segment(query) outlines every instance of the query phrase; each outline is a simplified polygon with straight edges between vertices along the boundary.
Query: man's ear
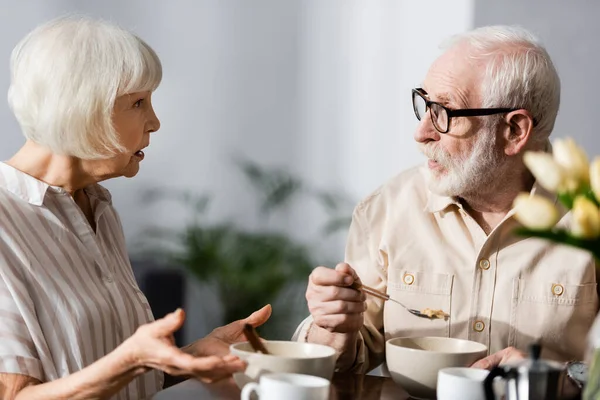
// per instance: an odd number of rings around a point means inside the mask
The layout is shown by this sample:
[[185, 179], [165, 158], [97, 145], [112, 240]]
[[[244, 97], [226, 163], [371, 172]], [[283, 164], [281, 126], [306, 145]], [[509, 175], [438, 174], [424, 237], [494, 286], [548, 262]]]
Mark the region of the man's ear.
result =
[[533, 133], [534, 123], [532, 115], [526, 110], [520, 109], [508, 113], [505, 118], [507, 125], [504, 131], [504, 140], [505, 154], [509, 156], [516, 155], [523, 152]]

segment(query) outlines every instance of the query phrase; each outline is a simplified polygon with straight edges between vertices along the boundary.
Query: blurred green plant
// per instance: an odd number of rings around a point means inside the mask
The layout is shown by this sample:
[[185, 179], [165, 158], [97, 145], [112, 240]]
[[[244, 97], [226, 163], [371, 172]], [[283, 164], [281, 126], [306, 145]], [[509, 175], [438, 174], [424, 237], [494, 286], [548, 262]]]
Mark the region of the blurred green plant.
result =
[[[206, 217], [211, 201], [211, 196], [183, 191], [176, 192], [153, 189], [144, 192], [142, 197], [145, 204], [150, 205], [160, 201], [174, 201], [185, 206], [192, 213], [187, 224], [178, 230], [161, 227], [148, 227], [143, 233], [140, 254], [163, 259], [169, 264], [183, 267], [199, 280], [216, 289], [223, 308], [223, 322], [227, 323], [245, 317], [265, 304], [277, 302], [278, 306], [267, 325], [269, 339], [289, 338], [289, 332], [285, 332], [291, 315], [287, 310], [298, 309], [297, 296], [286, 296], [287, 290], [305, 281], [312, 270], [320, 262], [315, 259], [315, 249], [300, 242], [281, 230], [245, 229], [230, 221], [209, 223]], [[326, 212], [327, 217], [321, 232], [326, 236], [348, 227], [351, 220], [351, 204], [345, 196], [332, 192], [315, 189], [284, 169], [263, 167], [249, 160], [237, 160], [237, 165], [259, 200], [257, 213], [263, 220], [277, 211], [289, 211], [293, 201], [302, 197], [316, 199]]]

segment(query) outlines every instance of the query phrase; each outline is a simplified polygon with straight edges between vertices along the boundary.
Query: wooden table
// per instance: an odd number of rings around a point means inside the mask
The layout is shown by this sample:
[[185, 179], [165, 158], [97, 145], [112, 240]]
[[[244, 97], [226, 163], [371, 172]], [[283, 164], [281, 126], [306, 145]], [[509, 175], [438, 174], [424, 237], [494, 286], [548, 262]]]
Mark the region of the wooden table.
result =
[[[404, 400], [409, 399], [408, 394], [393, 382], [391, 378], [365, 375], [343, 374], [335, 374], [332, 383], [332, 392], [329, 400]], [[180, 383], [157, 394], [151, 400], [187, 400], [240, 399], [241, 392], [232, 379], [212, 384], [204, 384], [198, 381], [190, 380]]]

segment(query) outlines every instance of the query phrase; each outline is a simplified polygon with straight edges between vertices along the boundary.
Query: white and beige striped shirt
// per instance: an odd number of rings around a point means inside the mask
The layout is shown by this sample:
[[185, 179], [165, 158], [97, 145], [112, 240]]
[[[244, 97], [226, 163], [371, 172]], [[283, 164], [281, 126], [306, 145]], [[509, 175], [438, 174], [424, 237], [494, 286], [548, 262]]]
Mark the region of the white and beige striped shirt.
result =
[[[97, 228], [94, 233], [80, 209], [69, 194], [61, 188], [50, 186], [4, 163], [0, 163], [0, 373], [24, 374], [45, 382], [55, 380], [80, 370], [112, 351], [135, 331], [138, 326], [153, 320], [153, 315], [146, 299], [135, 281], [127, 253], [122, 227], [108, 191], [100, 185], [93, 185], [85, 189], [90, 199]], [[162, 388], [163, 374], [158, 371], [151, 371], [136, 379], [116, 395], [114, 399], [141, 399], [149, 397]]]

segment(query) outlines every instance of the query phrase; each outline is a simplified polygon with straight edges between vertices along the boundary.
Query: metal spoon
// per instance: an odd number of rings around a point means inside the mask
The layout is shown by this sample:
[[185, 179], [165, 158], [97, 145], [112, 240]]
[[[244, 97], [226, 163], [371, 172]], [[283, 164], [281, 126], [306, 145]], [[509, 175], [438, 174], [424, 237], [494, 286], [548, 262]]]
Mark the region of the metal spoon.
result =
[[370, 287], [361, 284], [355, 281], [350, 287], [357, 290], [360, 290], [368, 294], [386, 301], [391, 301], [401, 306], [405, 309], [410, 313], [418, 317], [432, 320], [437, 318], [428, 315], [421, 312], [420, 310], [412, 309], [408, 307], [402, 303], [392, 298], [387, 294]]
[[270, 354], [263, 344], [261, 340], [254, 327], [249, 324], [245, 324], [243, 332], [255, 352], [260, 352], [264, 354]]

